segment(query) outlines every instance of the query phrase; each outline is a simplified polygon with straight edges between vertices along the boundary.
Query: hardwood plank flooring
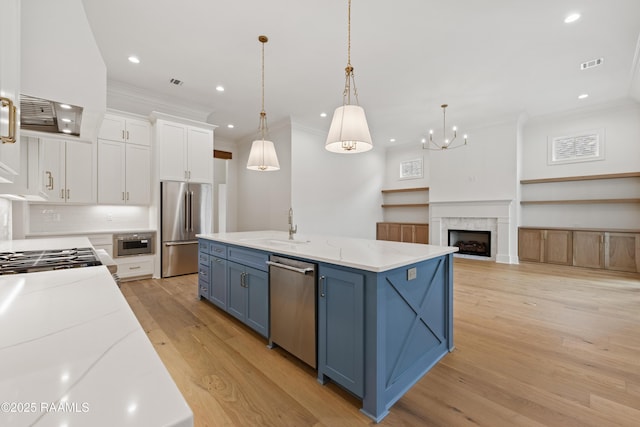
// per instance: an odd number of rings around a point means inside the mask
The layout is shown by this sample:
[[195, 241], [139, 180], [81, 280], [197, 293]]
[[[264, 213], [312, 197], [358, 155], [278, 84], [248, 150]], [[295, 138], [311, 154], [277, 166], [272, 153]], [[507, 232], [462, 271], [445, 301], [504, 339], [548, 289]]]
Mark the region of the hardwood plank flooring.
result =
[[[380, 426], [639, 426], [640, 418], [640, 275], [540, 264], [507, 265], [456, 258], [454, 269], [454, 349], [395, 404]], [[280, 349], [268, 350], [266, 340], [211, 304], [197, 298], [197, 275], [189, 275], [166, 279], [151, 279], [122, 283], [122, 291], [157, 351], [194, 413], [196, 426], [346, 426], [371, 425], [372, 421], [359, 412], [361, 402], [332, 383], [322, 386], [316, 382], [316, 372]]]

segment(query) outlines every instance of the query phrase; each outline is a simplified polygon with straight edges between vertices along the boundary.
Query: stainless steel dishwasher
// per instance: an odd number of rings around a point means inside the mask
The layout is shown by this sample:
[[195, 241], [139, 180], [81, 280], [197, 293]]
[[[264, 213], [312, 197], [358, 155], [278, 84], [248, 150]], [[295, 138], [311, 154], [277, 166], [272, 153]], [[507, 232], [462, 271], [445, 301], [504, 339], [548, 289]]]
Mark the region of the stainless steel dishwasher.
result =
[[269, 260], [270, 312], [270, 328], [269, 347], [279, 346], [314, 368], [317, 364], [316, 343], [316, 264], [271, 255]]

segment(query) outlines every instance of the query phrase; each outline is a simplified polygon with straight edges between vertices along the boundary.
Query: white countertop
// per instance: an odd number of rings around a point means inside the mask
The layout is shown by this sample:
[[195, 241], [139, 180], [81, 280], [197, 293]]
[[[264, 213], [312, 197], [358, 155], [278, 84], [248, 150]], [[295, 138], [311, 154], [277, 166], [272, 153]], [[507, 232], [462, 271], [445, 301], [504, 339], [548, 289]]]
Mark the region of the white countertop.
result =
[[[193, 414], [105, 266], [97, 266], [53, 271], [0, 276], [0, 425], [5, 426], [193, 426]], [[63, 249], [90, 245], [87, 238], [0, 241], [0, 251], [14, 250]]]
[[250, 232], [239, 232], [208, 234], [197, 235], [197, 237], [271, 252], [340, 265], [373, 272], [381, 272], [459, 251], [457, 247], [450, 247], [344, 237], [320, 235], [294, 235], [294, 241], [288, 241], [288, 232], [280, 231], [254, 231]]

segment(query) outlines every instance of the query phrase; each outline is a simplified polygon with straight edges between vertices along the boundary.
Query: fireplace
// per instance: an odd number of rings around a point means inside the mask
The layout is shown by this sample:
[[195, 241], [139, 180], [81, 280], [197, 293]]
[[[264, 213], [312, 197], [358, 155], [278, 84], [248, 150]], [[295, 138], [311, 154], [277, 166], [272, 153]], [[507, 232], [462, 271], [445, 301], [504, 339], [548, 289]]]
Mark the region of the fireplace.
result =
[[457, 246], [459, 249], [459, 254], [487, 257], [491, 257], [491, 231], [465, 230], [448, 229], [448, 246]]

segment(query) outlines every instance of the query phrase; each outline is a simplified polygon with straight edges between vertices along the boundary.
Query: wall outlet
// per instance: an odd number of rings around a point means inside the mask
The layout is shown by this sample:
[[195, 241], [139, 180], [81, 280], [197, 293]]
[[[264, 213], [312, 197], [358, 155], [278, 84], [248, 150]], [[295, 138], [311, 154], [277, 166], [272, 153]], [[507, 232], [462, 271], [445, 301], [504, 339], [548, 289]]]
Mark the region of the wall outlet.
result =
[[113, 216], [112, 212], [108, 212], [106, 216], [106, 220], [108, 221], [112, 221], [113, 220]]
[[407, 271], [407, 279], [408, 281], [413, 280], [417, 278], [417, 268], [415, 267], [411, 268], [410, 267]]

